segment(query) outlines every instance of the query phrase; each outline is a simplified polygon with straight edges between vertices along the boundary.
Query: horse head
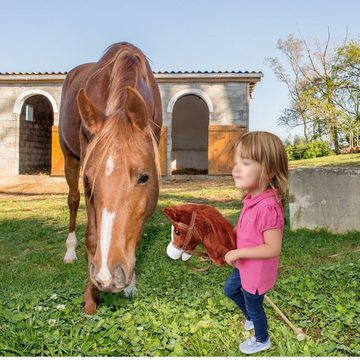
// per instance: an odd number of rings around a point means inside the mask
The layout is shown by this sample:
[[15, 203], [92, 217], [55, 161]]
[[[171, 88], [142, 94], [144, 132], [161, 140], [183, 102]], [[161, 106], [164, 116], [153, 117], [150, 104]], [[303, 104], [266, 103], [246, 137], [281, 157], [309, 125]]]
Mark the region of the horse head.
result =
[[[193, 215], [193, 207], [190, 205], [181, 205], [179, 206], [171, 206], [163, 209], [163, 213], [169, 218], [172, 224], [171, 229], [171, 240], [167, 247], [167, 255], [171, 258], [176, 260], [180, 258], [184, 261], [187, 261], [191, 256], [190, 252], [195, 249], [197, 245], [201, 242], [201, 239], [190, 234], [189, 233], [189, 229]], [[186, 239], [188, 235], [190, 238]]]
[[224, 256], [228, 251], [236, 248], [236, 240], [232, 225], [212, 206], [199, 204], [182, 204], [184, 205], [172, 206], [163, 209], [164, 214], [169, 218], [172, 224], [171, 233], [171, 241], [167, 248], [167, 253], [170, 258], [187, 260], [190, 256], [187, 252], [191, 253], [199, 243], [202, 243], [209, 257], [215, 265], [220, 266], [226, 264]]
[[112, 114], [108, 115], [91, 102], [84, 89], [80, 90], [77, 97], [78, 107], [81, 117], [81, 126], [90, 136], [90, 140], [85, 150], [83, 165], [84, 188], [86, 196], [86, 205], [88, 216], [86, 243], [88, 249], [90, 249], [89, 268], [90, 279], [98, 289], [113, 292], [117, 292], [126, 287], [133, 281], [135, 262], [135, 251], [141, 237], [145, 221], [154, 212], [157, 202], [159, 187], [159, 173], [157, 147], [156, 141], [150, 127], [149, 114], [144, 100], [138, 91], [131, 87], [127, 87], [125, 104], [123, 108]]

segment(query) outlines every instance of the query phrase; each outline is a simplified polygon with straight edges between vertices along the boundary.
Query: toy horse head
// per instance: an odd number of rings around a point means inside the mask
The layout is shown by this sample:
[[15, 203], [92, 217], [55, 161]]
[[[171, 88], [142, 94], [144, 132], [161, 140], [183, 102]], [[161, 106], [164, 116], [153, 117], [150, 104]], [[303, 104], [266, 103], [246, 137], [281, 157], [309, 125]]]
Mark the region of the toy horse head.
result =
[[164, 214], [169, 218], [172, 224], [171, 241], [167, 248], [167, 255], [173, 259], [180, 259], [187, 260], [196, 246], [202, 243], [213, 263], [218, 266], [226, 264], [224, 257], [229, 250], [236, 248], [235, 235], [233, 231], [233, 227], [216, 209], [209, 205], [191, 204], [184, 204], [177, 206], [172, 206], [168, 207], [163, 210]]

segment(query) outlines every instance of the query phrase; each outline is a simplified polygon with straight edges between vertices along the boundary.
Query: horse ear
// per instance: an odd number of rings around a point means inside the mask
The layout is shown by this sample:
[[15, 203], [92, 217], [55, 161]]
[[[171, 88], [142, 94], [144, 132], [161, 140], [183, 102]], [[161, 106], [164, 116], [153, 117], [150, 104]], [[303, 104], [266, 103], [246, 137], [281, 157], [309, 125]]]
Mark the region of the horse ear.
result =
[[171, 220], [175, 220], [173, 221], [178, 222], [180, 219], [180, 214], [177, 210], [175, 206], [171, 206], [163, 209], [163, 213]]
[[126, 98], [126, 103], [125, 108], [126, 114], [129, 120], [134, 124], [135, 124], [142, 129], [146, 127], [148, 117], [146, 105], [142, 97], [138, 91], [131, 87], [127, 87], [126, 90], [127, 97]]
[[105, 114], [101, 110], [91, 103], [86, 94], [83, 88], [79, 90], [77, 97], [77, 102], [79, 111], [82, 121], [83, 126], [92, 134], [96, 134], [101, 128], [106, 118]]

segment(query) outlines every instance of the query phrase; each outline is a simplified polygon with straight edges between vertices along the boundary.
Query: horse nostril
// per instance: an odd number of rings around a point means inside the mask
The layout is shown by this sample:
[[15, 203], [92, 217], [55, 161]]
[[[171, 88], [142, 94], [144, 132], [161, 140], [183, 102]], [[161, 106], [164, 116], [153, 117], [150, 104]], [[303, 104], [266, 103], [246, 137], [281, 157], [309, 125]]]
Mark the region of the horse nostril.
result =
[[125, 286], [126, 282], [126, 279], [124, 271], [121, 266], [117, 266], [114, 273], [115, 282], [118, 287], [122, 287]]

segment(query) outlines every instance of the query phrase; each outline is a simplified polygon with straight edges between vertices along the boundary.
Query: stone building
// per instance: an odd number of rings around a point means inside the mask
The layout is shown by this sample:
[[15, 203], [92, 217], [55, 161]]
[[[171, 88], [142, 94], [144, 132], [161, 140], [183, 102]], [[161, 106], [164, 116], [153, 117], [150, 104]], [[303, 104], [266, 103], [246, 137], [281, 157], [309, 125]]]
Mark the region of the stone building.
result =
[[[155, 77], [159, 85], [163, 108], [163, 126], [160, 144], [160, 154], [162, 174], [169, 175], [179, 173], [229, 174], [231, 169], [231, 147], [239, 134], [248, 130], [250, 101], [256, 83], [260, 81], [263, 74], [259, 72], [156, 72]], [[9, 176], [28, 173], [51, 172], [52, 175], [62, 175], [63, 159], [59, 148], [57, 132], [62, 86], [66, 73], [0, 73], [0, 163], [2, 175]]]

